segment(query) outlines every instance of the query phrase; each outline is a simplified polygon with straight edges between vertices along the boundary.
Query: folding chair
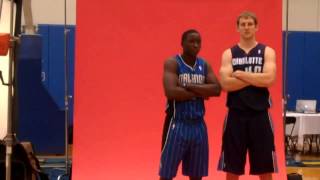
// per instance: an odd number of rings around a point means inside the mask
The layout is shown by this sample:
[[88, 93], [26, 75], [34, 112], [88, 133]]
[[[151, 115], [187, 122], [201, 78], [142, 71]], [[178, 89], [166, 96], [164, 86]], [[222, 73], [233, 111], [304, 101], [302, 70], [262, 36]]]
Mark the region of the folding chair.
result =
[[288, 125], [292, 125], [292, 127], [289, 135], [286, 134], [286, 136], [285, 141], [286, 149], [290, 151], [296, 150], [296, 145], [297, 141], [292, 135], [296, 122], [296, 117], [293, 117], [289, 116], [291, 117], [286, 117], [285, 122], [286, 127]]

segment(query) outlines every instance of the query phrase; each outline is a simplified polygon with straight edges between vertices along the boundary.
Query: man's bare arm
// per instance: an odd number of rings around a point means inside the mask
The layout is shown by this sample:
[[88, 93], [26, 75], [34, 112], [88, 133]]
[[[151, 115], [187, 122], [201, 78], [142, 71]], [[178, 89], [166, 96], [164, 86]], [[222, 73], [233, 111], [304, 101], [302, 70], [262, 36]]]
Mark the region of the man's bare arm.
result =
[[210, 65], [206, 61], [207, 67], [207, 71], [206, 80], [205, 84], [188, 84], [186, 85], [186, 89], [193, 92], [198, 95], [205, 98], [213, 96], [219, 96], [221, 92], [221, 87]]
[[228, 92], [239, 90], [249, 85], [250, 84], [242, 80], [232, 76], [233, 71], [232, 62], [232, 56], [230, 48], [223, 52], [221, 66], [219, 73], [220, 73], [220, 83], [223, 89], [224, 90]]
[[184, 88], [179, 86], [177, 71], [178, 64], [174, 58], [169, 58], [169, 59], [165, 61], [164, 65], [163, 84], [166, 97], [170, 100], [175, 100], [179, 101], [190, 100], [197, 96], [196, 95], [196, 94], [192, 92], [187, 90]]
[[241, 71], [237, 71], [233, 73], [233, 76], [250, 84], [254, 86], [261, 87], [269, 87], [274, 83], [276, 75], [276, 62], [275, 51], [272, 49], [268, 47], [266, 47], [265, 54], [265, 61], [262, 73], [254, 73]]

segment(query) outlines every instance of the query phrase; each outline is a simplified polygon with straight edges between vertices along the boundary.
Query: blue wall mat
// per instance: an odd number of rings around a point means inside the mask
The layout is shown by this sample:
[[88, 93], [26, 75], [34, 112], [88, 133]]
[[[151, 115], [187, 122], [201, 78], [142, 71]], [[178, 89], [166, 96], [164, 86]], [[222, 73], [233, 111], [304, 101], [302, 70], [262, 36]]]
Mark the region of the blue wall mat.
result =
[[42, 59], [41, 63], [42, 67], [41, 78], [44, 85], [47, 90], [49, 89], [49, 79], [47, 78], [49, 70], [49, 64], [47, 63], [49, 60], [49, 26], [45, 25], [39, 25], [38, 28], [38, 33], [41, 34], [42, 38]]
[[320, 65], [320, 60], [318, 55], [320, 50], [320, 32], [301, 32], [296, 31], [292, 32], [289, 32], [288, 41], [288, 56], [287, 79], [287, 93], [291, 96], [288, 100], [288, 110], [295, 110], [296, 99], [316, 99], [318, 103], [317, 108], [319, 112], [320, 109], [320, 105], [319, 107], [320, 99], [320, 83], [318, 83], [320, 79], [319, 67]]
[[288, 110], [294, 111], [295, 110], [296, 100], [303, 95], [302, 94], [303, 90], [301, 85], [303, 82], [303, 68], [302, 68], [304, 60], [304, 36], [305, 38], [304, 32], [289, 32], [288, 37], [288, 52], [287, 73], [287, 94], [289, 95], [288, 102], [288, 107], [287, 105]]
[[[19, 118], [20, 123], [18, 129], [19, 133], [18, 135], [19, 139], [32, 141], [34, 143], [36, 152], [46, 154], [59, 154], [64, 153], [64, 126], [65, 112], [64, 97], [65, 93], [64, 64], [64, 25], [54, 25], [42, 24], [38, 26], [38, 33], [43, 37], [36, 40], [32, 38], [28, 41], [29, 36], [22, 37], [22, 43], [19, 55], [20, 60], [18, 64], [19, 72], [18, 76], [19, 96]], [[73, 122], [73, 105], [74, 83], [74, 65], [75, 31], [75, 26], [70, 25], [66, 27], [70, 30], [67, 37], [67, 58], [69, 74], [68, 75], [69, 79], [68, 84], [69, 89], [68, 93], [73, 98], [69, 98], [69, 125], [72, 126]], [[35, 46], [34, 41], [41, 42]], [[35, 59], [34, 53], [37, 55]]]
[[[65, 89], [64, 82], [65, 84], [64, 71], [64, 25], [49, 25], [43, 24], [39, 26], [39, 33], [43, 36], [44, 48], [48, 51], [41, 51], [44, 53], [43, 56], [42, 72], [45, 76], [43, 83], [47, 88], [49, 93], [52, 97], [61, 111], [65, 109], [64, 101]], [[73, 97], [69, 99], [69, 124], [73, 125], [73, 105], [74, 83], [74, 60], [75, 38], [75, 26], [69, 25], [68, 24], [67, 29], [70, 30], [67, 35], [67, 60], [69, 69], [68, 78], [68, 93]]]
[[[305, 35], [305, 55], [304, 57], [305, 63], [303, 63], [303, 71], [304, 69], [303, 76], [303, 98], [306, 99], [317, 99], [317, 102], [320, 103], [320, 70], [319, 72], [320, 64], [320, 60], [319, 56], [320, 52], [320, 33], [318, 32], [306, 32]], [[318, 103], [318, 108], [320, 107]]]
[[74, 104], [74, 84], [75, 66], [75, 34], [76, 36], [75, 27], [73, 26], [69, 26], [67, 27], [70, 31], [68, 32], [67, 39], [67, 60], [69, 72], [68, 77], [69, 75], [68, 88], [68, 95], [69, 93], [72, 97], [73, 98], [69, 98], [69, 124], [73, 124], [73, 120]]
[[64, 88], [64, 27], [62, 26], [49, 26], [49, 59], [48, 63], [49, 67], [48, 77], [49, 81], [49, 91], [55, 101], [60, 109], [60, 110], [64, 110], [64, 93], [65, 95]]
[[18, 130], [17, 134], [20, 141], [31, 141], [34, 145], [36, 153], [57, 154], [64, 153], [64, 111], [61, 111], [56, 105], [41, 81], [41, 66], [42, 40], [40, 35], [23, 35], [21, 38], [21, 42], [18, 55], [17, 66], [18, 70], [17, 74], [18, 84], [17, 82], [18, 98], [18, 114], [19, 112]]

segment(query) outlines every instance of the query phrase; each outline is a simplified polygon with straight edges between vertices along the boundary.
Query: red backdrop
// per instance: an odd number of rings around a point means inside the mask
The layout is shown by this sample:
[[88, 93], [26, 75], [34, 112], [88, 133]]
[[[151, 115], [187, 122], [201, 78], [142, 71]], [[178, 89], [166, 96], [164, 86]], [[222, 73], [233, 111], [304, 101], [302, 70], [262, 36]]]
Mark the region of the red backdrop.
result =
[[[73, 180], [107, 180], [111, 179], [122, 180], [145, 180], [158, 179], [158, 171], [160, 156], [161, 136], [164, 116], [165, 100], [162, 84], [163, 63], [166, 58], [180, 52], [180, 40], [182, 32], [189, 28], [194, 28], [200, 31], [203, 38], [201, 56], [207, 59], [217, 75], [220, 65], [221, 53], [238, 41], [239, 35], [236, 31], [236, 17], [242, 10], [250, 10], [256, 12], [260, 23], [257, 39], [275, 49], [277, 53], [278, 75], [276, 84], [271, 90], [273, 102], [272, 114], [275, 125], [277, 155], [280, 172], [274, 176], [276, 180], [285, 180], [285, 174], [281, 97], [281, 41], [281, 1], [275, 0], [232, 0], [228, 1], [192, 0], [99, 0], [93, 1], [77, 0], [76, 77], [73, 166]], [[220, 152], [223, 122], [226, 110], [225, 105], [226, 94], [224, 92], [220, 98], [213, 98], [206, 104], [207, 110], [206, 119], [209, 133], [210, 153], [210, 167], [208, 180], [224, 179], [225, 174], [216, 170]], [[244, 176], [242, 179], [251, 180], [257, 177]], [[179, 171], [177, 179], [184, 179]]]

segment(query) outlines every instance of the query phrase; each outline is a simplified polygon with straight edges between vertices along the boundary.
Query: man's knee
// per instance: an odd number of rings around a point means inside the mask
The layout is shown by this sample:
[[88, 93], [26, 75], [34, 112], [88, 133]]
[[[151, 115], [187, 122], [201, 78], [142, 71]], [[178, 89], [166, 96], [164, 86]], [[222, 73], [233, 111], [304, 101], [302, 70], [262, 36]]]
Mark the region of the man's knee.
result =
[[228, 172], [226, 176], [226, 179], [229, 180], [238, 180], [239, 179], [239, 175], [231, 173]]
[[270, 173], [265, 173], [267, 174], [263, 174], [259, 175], [260, 179], [261, 180], [272, 180], [272, 174]]

